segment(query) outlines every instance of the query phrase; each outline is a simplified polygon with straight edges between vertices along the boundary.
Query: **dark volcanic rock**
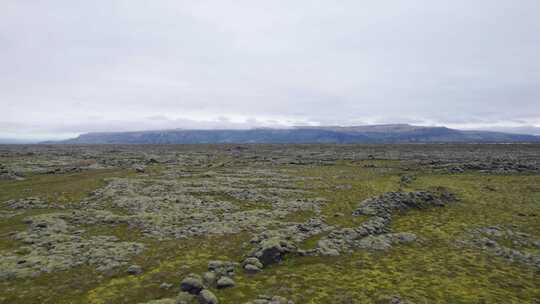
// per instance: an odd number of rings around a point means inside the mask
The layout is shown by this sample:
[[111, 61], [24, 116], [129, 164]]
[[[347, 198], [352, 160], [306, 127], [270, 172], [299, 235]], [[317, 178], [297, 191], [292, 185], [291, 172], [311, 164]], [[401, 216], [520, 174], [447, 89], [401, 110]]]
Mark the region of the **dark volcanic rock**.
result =
[[135, 275], [141, 274], [143, 272], [142, 268], [138, 265], [132, 265], [128, 267], [127, 272], [128, 274]]
[[182, 280], [182, 281], [180, 285], [182, 291], [185, 291], [191, 294], [198, 294], [203, 290], [204, 286], [202, 282], [202, 279], [199, 275], [195, 274], [191, 274]]
[[263, 265], [259, 260], [258, 258], [253, 257], [249, 257], [242, 262], [242, 266], [246, 272], [252, 274], [260, 272], [264, 266]]
[[217, 304], [219, 303], [217, 298], [212, 292], [207, 289], [203, 289], [198, 296], [199, 303], [202, 304]]
[[217, 288], [220, 289], [232, 287], [236, 286], [234, 280], [229, 277], [223, 276], [217, 281]]
[[274, 237], [262, 241], [251, 255], [251, 256], [255, 257], [265, 266], [282, 261], [284, 256], [289, 253], [295, 252], [297, 249], [295, 245], [288, 241], [284, 240]]

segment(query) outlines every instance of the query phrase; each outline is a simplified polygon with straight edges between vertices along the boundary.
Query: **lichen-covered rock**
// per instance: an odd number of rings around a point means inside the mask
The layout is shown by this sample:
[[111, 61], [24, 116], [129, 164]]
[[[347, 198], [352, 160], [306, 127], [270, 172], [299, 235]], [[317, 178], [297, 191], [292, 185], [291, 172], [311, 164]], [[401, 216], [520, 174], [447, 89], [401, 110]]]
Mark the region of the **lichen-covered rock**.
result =
[[359, 248], [374, 250], [386, 250], [391, 248], [395, 244], [404, 244], [412, 242], [416, 240], [416, 235], [411, 233], [395, 233], [393, 234], [371, 235], [366, 237], [359, 240], [357, 246]]
[[42, 273], [47, 273], [64, 270], [83, 265], [90, 265], [95, 267], [97, 271], [104, 272], [127, 264], [132, 256], [140, 253], [144, 248], [143, 244], [132, 242], [123, 242], [112, 236], [99, 236], [83, 237], [80, 230], [76, 230], [64, 220], [65, 213], [50, 213], [26, 218], [25, 221], [28, 225], [28, 230], [15, 234], [14, 238], [25, 244], [17, 250], [22, 253], [3, 251], [0, 255], [0, 279], [21, 278], [36, 276]]
[[364, 200], [352, 214], [353, 216], [366, 215], [371, 217], [356, 228], [333, 229], [328, 235], [320, 239], [315, 250], [310, 252], [306, 252], [306, 254], [314, 253], [319, 255], [328, 256], [335, 256], [345, 252], [350, 252], [353, 248], [358, 248], [374, 250], [385, 250], [396, 244], [410, 243], [416, 240], [416, 235], [409, 233], [390, 233], [390, 226], [393, 212], [401, 212], [411, 209], [422, 209], [434, 206], [443, 206], [452, 201], [456, 200], [455, 196], [449, 192], [436, 193], [421, 191], [415, 192], [389, 192], [377, 197]]
[[202, 279], [199, 275], [195, 274], [189, 274], [188, 276], [181, 281], [180, 287], [182, 291], [185, 291], [191, 294], [198, 294], [204, 289], [204, 285], [203, 284]]
[[249, 274], [254, 274], [258, 273], [262, 271], [262, 268], [255, 266], [257, 265], [250, 264], [246, 264], [244, 267], [245, 272]]
[[146, 170], [145, 166], [141, 165], [134, 165], [133, 168], [136, 171], [134, 172], [141, 173], [145, 173], [145, 168]]
[[137, 265], [130, 265], [126, 271], [126, 272], [131, 275], [137, 275], [142, 273], [143, 271], [141, 266]]
[[217, 282], [217, 287], [218, 289], [222, 289], [232, 287], [236, 286], [234, 280], [228, 277], [224, 276], [222, 276]]
[[386, 295], [379, 297], [379, 300], [378, 298], [377, 303], [384, 304], [413, 304], [413, 303], [404, 299], [399, 296], [395, 295], [390, 296]]
[[226, 261], [213, 260], [215, 261], [209, 261], [208, 266], [208, 270], [211, 272], [215, 273], [218, 277], [225, 276], [234, 276], [236, 268], [240, 265], [236, 262]]
[[253, 274], [260, 272], [264, 266], [263, 265], [259, 260], [258, 258], [252, 257], [248, 257], [242, 262], [242, 266], [246, 273]]
[[161, 288], [159, 289], [164, 289], [166, 290], [171, 288], [172, 286], [173, 288], [173, 284], [165, 282], [161, 283], [159, 287]]
[[0, 164], [0, 180], [13, 180], [20, 181], [25, 179], [22, 173], [13, 171], [5, 165], [4, 164]]
[[384, 217], [379, 216], [375, 216], [370, 218], [352, 231], [347, 231], [347, 233], [354, 237], [352, 238], [359, 237], [363, 237], [369, 235], [373, 235], [385, 233], [389, 231], [389, 227], [391, 219], [389, 214]]
[[365, 200], [360, 203], [358, 207], [353, 213], [353, 215], [367, 215], [385, 217], [389, 216], [393, 211], [404, 211], [410, 209], [422, 209], [437, 206], [443, 206], [447, 203], [455, 200], [456, 199], [454, 195], [448, 192], [438, 193], [423, 191], [419, 191], [415, 192], [388, 192], [378, 197]]
[[37, 197], [31, 197], [23, 199], [11, 200], [10, 200], [3, 203], [7, 208], [14, 209], [36, 209], [57, 208], [61, 208], [61, 205], [57, 204], [50, 204]]
[[258, 258], [252, 257], [247, 257], [242, 263], [243, 266], [248, 265], [253, 265], [259, 268], [263, 268], [263, 265]]
[[324, 240], [319, 240], [317, 243], [317, 248], [320, 255], [327, 256], [338, 256], [340, 255], [339, 251], [335, 248], [333, 248], [333, 244], [327, 239], [322, 239]]
[[540, 270], [540, 254], [533, 252], [528, 252], [523, 249], [530, 248], [534, 248], [539, 241], [537, 238], [532, 235], [514, 230], [514, 229], [500, 225], [495, 226], [484, 227], [473, 229], [469, 232], [468, 238], [457, 243], [458, 245], [462, 244], [480, 249], [491, 255], [500, 257], [510, 262], [516, 262], [530, 266]]
[[218, 278], [216, 274], [216, 273], [209, 271], [207, 272], [205, 272], [202, 277], [203, 279], [204, 284], [207, 286], [214, 286], [216, 283]]
[[[162, 299], [152, 300], [147, 302], [141, 303], [144, 304], [179, 304], [175, 299], [165, 298], [166, 299]], [[188, 304], [190, 303], [185, 303]]]
[[244, 303], [245, 304], [294, 304], [294, 302], [284, 297], [278, 296], [259, 295], [257, 298], [251, 301]]
[[197, 298], [196, 296], [184, 291], [181, 291], [177, 296], [175, 302], [177, 304], [194, 304], [198, 302]]
[[219, 303], [217, 298], [212, 292], [207, 289], [204, 289], [199, 293], [198, 298], [200, 304], [217, 304]]
[[295, 252], [297, 250], [296, 246], [289, 241], [277, 238], [272, 238], [261, 241], [258, 246], [251, 255], [251, 256], [255, 257], [265, 266], [282, 261], [285, 255], [289, 253]]

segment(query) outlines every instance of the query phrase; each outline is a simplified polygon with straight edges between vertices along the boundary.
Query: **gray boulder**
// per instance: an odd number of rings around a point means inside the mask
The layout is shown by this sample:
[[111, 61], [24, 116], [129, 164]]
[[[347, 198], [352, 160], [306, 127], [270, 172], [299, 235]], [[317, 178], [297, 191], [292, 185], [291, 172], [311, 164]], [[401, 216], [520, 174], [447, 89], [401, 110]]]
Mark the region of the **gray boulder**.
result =
[[231, 278], [224, 276], [217, 281], [217, 288], [220, 289], [226, 288], [233, 287], [235, 286], [235, 282]]
[[258, 272], [262, 271], [263, 265], [257, 258], [253, 257], [248, 257], [242, 262], [242, 266], [245, 271], [246, 272], [252, 274], [258, 273]]
[[127, 272], [128, 274], [133, 275], [137, 275], [142, 273], [143, 271], [141, 266], [137, 265], [132, 265], [128, 267]]
[[217, 278], [217, 277], [216, 273], [209, 271], [210, 272], [205, 272], [203, 275], [203, 280], [204, 284], [208, 286], [212, 286], [216, 284]]
[[255, 265], [251, 264], [246, 264], [244, 267], [245, 272], [249, 274], [253, 274], [258, 273], [262, 271], [263, 270]]
[[213, 260], [215, 261], [210, 261], [208, 264], [208, 270], [214, 273], [218, 276], [216, 277], [225, 276], [234, 276], [235, 274], [235, 270], [239, 265], [238, 263], [229, 261], [225, 261]]
[[207, 289], [203, 289], [198, 296], [198, 300], [200, 304], [217, 304], [219, 303], [217, 298], [212, 292]]
[[254, 252], [253, 256], [255, 257], [265, 266], [282, 261], [284, 256], [288, 253], [296, 251], [296, 248], [291, 242], [277, 238], [278, 237], [274, 237], [262, 241], [259, 245], [258, 249]]
[[202, 279], [199, 275], [195, 274], [190, 274], [185, 278], [183, 279], [180, 285], [182, 291], [185, 291], [191, 294], [198, 294], [204, 289], [204, 285], [203, 284]]
[[322, 239], [317, 242], [317, 249], [320, 254], [324, 256], [339, 256], [340, 254], [338, 250], [334, 247], [332, 242], [330, 240], [326, 239]]
[[257, 267], [258, 268], [263, 268], [263, 264], [257, 258], [253, 257], [247, 257], [242, 263], [242, 265], [243, 267], [247, 265], [253, 265]]
[[176, 304], [194, 304], [198, 302], [196, 297], [193, 295], [187, 292], [181, 291], [176, 298]]
[[160, 289], [169, 289], [174, 285], [166, 282], [162, 282], [164, 283], [160, 284]]
[[144, 304], [176, 304], [176, 301], [174, 299], [164, 298], [166, 299], [161, 299], [153, 300], [143, 303]]
[[289, 299], [279, 296], [278, 296], [258, 295], [257, 299], [244, 303], [245, 304], [293, 304], [295, 303], [291, 300], [287, 300]]

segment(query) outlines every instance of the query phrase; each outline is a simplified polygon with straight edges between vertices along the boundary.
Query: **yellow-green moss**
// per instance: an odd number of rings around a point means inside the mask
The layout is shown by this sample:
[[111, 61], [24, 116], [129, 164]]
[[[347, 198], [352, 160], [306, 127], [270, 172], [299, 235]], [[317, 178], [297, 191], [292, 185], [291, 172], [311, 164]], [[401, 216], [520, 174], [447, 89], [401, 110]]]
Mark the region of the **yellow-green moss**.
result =
[[47, 200], [62, 203], [78, 201], [88, 195], [88, 193], [104, 185], [106, 178], [112, 177], [129, 176], [133, 174], [130, 170], [110, 169], [101, 169], [99, 170], [90, 170], [76, 173], [62, 174], [45, 174], [29, 176], [27, 179], [20, 181], [0, 181], [0, 202], [12, 199], [22, 198], [32, 196], [37, 196]]
[[[363, 250], [338, 257], [289, 257], [281, 264], [273, 265], [256, 275], [237, 274], [235, 288], [214, 291], [222, 303], [242, 303], [261, 294], [276, 294], [292, 299], [297, 303], [376, 303], [387, 295], [399, 295], [416, 303], [528, 303], [540, 298], [540, 281], [534, 269], [517, 263], [512, 263], [476, 249], [455, 245], [472, 228], [503, 224], [513, 224], [517, 230], [540, 236], [540, 175], [490, 175], [478, 173], [454, 174], [431, 173], [403, 162], [374, 160], [358, 162], [342, 162], [329, 166], [283, 166], [288, 173], [315, 178], [302, 181], [299, 185], [312, 191], [311, 197], [323, 197], [328, 201], [321, 211], [330, 224], [345, 227], [354, 227], [366, 219], [350, 215], [360, 201], [390, 191], [403, 190], [407, 191], [433, 189], [443, 187], [455, 193], [460, 200], [443, 208], [407, 212], [393, 216], [392, 230], [413, 232], [420, 238], [417, 242], [407, 245], [398, 245], [386, 252], [370, 252]], [[123, 226], [104, 225], [100, 227], [87, 227], [87, 233], [94, 235], [115, 235], [122, 239], [143, 242], [147, 249], [130, 262], [142, 266], [144, 272], [138, 276], [128, 276], [123, 268], [101, 276], [88, 266], [30, 279], [0, 282], [0, 303], [136, 303], [158, 298], [175, 297], [181, 279], [190, 272], [200, 273], [206, 270], [207, 262], [212, 259], [240, 261], [247, 248], [242, 245], [250, 238], [249, 234], [231, 235], [161, 242], [143, 237], [140, 232]], [[0, 182], [0, 198], [15, 198], [19, 192], [28, 187], [31, 193], [56, 197], [65, 192], [66, 200], [77, 199], [101, 183], [100, 178], [125, 174], [121, 172], [84, 172], [67, 178], [51, 176], [39, 177], [21, 182]], [[301, 221], [313, 216], [313, 211], [292, 213], [287, 220]], [[412, 183], [404, 185], [399, 181], [402, 174], [414, 174], [416, 178]], [[21, 229], [18, 217], [0, 226]], [[320, 235], [307, 240], [303, 245], [313, 247]], [[173, 283], [171, 290], [158, 288], [162, 282]]]

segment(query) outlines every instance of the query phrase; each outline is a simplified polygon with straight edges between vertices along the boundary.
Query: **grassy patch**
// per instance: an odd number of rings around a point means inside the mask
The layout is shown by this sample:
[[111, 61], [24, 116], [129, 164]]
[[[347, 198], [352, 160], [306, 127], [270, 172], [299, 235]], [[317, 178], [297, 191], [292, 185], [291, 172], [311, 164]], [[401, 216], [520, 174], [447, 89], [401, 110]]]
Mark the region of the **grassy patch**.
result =
[[[456, 241], [472, 228], [500, 224], [515, 224], [516, 229], [540, 236], [539, 223], [536, 216], [540, 210], [538, 193], [531, 194], [528, 190], [540, 183], [540, 176], [512, 175], [499, 176], [480, 174], [455, 175], [429, 174], [424, 172], [406, 190], [418, 190], [447, 188], [459, 195], [460, 201], [446, 207], [419, 211], [413, 211], [395, 216], [392, 227], [393, 231], [409, 231], [418, 234], [421, 240], [410, 245], [397, 246], [387, 252], [371, 252], [360, 250], [350, 255], [338, 257], [290, 257], [283, 264], [270, 267], [261, 274], [252, 277], [240, 275], [237, 288], [218, 292], [224, 304], [247, 300], [261, 293], [282, 295], [301, 303], [377, 303], [389, 295], [400, 295], [416, 303], [497, 303], [502, 301], [512, 303], [528, 303], [540, 297], [539, 281], [536, 269], [517, 263], [512, 263], [478, 250], [456, 246]], [[351, 173], [356, 169], [337, 167], [307, 169], [312, 176], [324, 176], [317, 193], [331, 200], [324, 212], [348, 211], [360, 200], [398, 186], [397, 176], [385, 176], [386, 172], [373, 175], [369, 172]], [[350, 184], [361, 183], [362, 179], [369, 178], [373, 185], [364, 192], [359, 190], [361, 185], [339, 192], [327, 191], [341, 179], [331, 177], [346, 175]], [[315, 245], [320, 236], [307, 239], [304, 245], [308, 247]], [[350, 221], [344, 224], [356, 224]]]
[[104, 185], [106, 178], [115, 177], [123, 177], [133, 175], [131, 171], [116, 169], [103, 169], [98, 170], [90, 170], [76, 173], [64, 174], [45, 174], [29, 176], [26, 180], [20, 181], [0, 181], [0, 202], [8, 200], [34, 196], [40, 197], [47, 200], [62, 203], [75, 202], [84, 198], [90, 192]]
[[354, 217], [350, 214], [357, 208], [358, 203], [365, 199], [390, 191], [397, 191], [399, 188], [399, 177], [397, 173], [400, 172], [400, 163], [395, 161], [371, 161], [367, 162], [361, 162], [352, 164], [348, 163], [344, 163], [334, 166], [309, 167], [296, 173], [302, 176], [321, 177], [321, 179], [303, 182], [309, 184], [311, 188], [315, 187], [312, 197], [325, 197], [328, 201], [321, 212], [329, 224], [345, 227], [356, 227], [366, 219], [362, 217]]

